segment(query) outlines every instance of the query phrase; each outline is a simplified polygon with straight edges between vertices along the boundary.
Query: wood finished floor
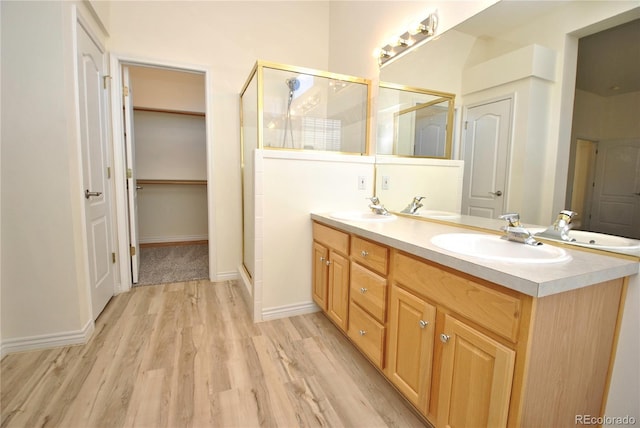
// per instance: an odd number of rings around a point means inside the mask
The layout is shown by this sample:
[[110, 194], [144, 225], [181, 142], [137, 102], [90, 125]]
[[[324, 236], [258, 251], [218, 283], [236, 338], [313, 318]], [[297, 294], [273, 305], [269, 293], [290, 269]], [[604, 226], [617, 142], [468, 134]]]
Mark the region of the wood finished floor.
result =
[[1, 390], [1, 427], [7, 427], [285, 427], [413, 427], [424, 426], [400, 396], [331, 323], [320, 313], [252, 324], [235, 282], [190, 281], [183, 283], [139, 287], [113, 298], [97, 321], [95, 331], [88, 344], [8, 355], [0, 362]]

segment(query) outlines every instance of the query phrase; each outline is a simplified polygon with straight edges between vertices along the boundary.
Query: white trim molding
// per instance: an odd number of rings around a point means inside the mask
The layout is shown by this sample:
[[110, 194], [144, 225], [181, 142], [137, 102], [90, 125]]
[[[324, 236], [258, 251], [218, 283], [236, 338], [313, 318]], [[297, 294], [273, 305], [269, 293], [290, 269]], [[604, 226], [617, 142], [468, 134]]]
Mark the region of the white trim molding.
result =
[[262, 320], [265, 321], [301, 315], [313, 313], [320, 311], [320, 308], [313, 302], [306, 302], [302, 303], [299, 303], [270, 308], [264, 308], [262, 312]]
[[89, 340], [95, 329], [95, 324], [93, 320], [89, 320], [81, 330], [70, 331], [41, 335], [19, 338], [8, 339], [3, 341], [0, 346], [0, 359], [8, 354], [25, 351], [45, 349], [66, 346], [86, 344]]

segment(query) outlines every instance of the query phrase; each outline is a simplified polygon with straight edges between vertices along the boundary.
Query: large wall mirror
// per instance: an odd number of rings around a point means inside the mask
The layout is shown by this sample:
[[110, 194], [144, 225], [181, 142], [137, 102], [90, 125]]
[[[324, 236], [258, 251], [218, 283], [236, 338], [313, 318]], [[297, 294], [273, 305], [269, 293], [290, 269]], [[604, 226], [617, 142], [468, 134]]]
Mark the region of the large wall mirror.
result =
[[[580, 213], [573, 228], [640, 239], [640, 120], [640, 8], [637, 1], [598, 2], [512, 1], [503, 0], [382, 68], [379, 79], [414, 87], [432, 88], [456, 95], [456, 107], [461, 111], [460, 127], [454, 131], [454, 157], [465, 161], [465, 181], [473, 173], [485, 174], [474, 183], [486, 183], [486, 187], [465, 184], [463, 191], [462, 216], [494, 217], [502, 212], [518, 211], [526, 224], [549, 225], [561, 209], [571, 209]], [[497, 150], [504, 156], [503, 164], [474, 161], [469, 149], [470, 133], [479, 118], [490, 118], [494, 125], [506, 122], [505, 145]], [[463, 201], [477, 191], [479, 199], [495, 201], [497, 205], [485, 216], [472, 209], [475, 205]], [[506, 100], [505, 114], [497, 117], [497, 104]]]
[[455, 95], [450, 93], [411, 87], [390, 83], [379, 83], [377, 122], [377, 154], [450, 159], [452, 150], [452, 129], [454, 110]]

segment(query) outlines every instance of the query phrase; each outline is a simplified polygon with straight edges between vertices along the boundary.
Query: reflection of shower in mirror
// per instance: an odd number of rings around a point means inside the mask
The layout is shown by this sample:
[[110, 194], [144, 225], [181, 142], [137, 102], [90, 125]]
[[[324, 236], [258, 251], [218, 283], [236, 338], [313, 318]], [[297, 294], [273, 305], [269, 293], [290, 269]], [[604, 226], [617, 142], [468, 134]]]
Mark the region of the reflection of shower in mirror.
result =
[[293, 100], [294, 94], [300, 87], [300, 80], [297, 78], [292, 78], [284, 80], [289, 90], [289, 94], [288, 98], [284, 130], [282, 147], [286, 149], [287, 131], [289, 132], [290, 138], [291, 148], [294, 148], [293, 133], [291, 118], [291, 105]]

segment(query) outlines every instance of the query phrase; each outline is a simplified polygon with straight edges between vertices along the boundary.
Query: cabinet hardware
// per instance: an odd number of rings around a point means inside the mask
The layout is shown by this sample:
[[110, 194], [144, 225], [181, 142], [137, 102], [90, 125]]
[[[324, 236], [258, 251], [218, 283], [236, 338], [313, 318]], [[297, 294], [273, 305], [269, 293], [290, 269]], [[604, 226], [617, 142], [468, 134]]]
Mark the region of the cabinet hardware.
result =
[[369, 253], [365, 250], [362, 250], [361, 253], [362, 257], [367, 257]]
[[325, 262], [326, 266], [328, 266], [332, 263], [331, 262], [330, 260], [326, 260]]
[[440, 334], [440, 338], [441, 342], [446, 343], [450, 340], [450, 336], [443, 333], [444, 334]]
[[360, 290], [361, 294], [365, 294], [368, 290], [367, 288], [364, 287], [360, 288]]
[[419, 325], [421, 329], [427, 328], [425, 327], [429, 324], [428, 322], [423, 320], [419, 320]]
[[359, 330], [359, 334], [362, 336], [366, 335], [367, 333], [367, 331], [365, 330]]
[[325, 257], [321, 256], [320, 258], [320, 262], [325, 262], [326, 258], [325, 260]]

